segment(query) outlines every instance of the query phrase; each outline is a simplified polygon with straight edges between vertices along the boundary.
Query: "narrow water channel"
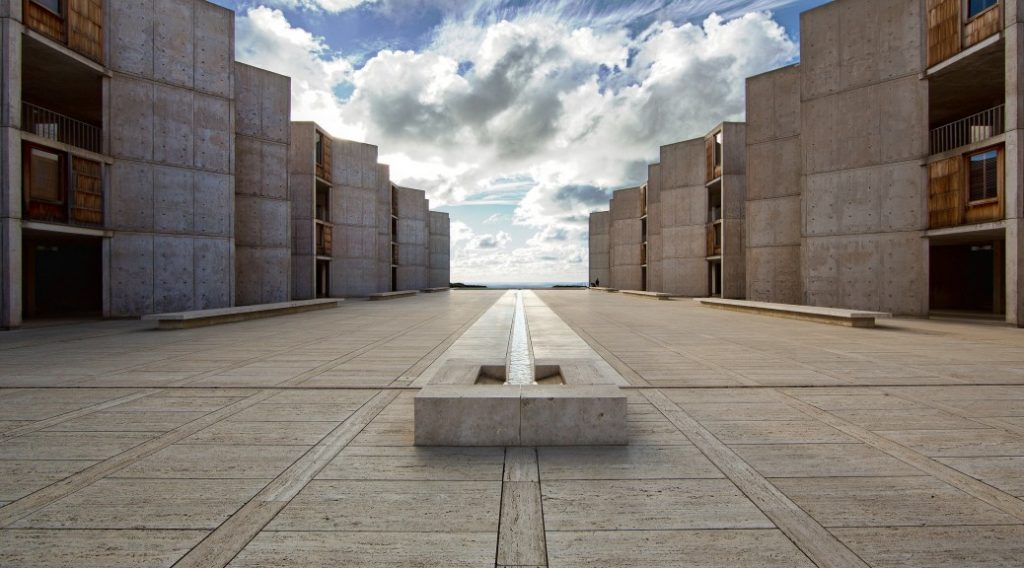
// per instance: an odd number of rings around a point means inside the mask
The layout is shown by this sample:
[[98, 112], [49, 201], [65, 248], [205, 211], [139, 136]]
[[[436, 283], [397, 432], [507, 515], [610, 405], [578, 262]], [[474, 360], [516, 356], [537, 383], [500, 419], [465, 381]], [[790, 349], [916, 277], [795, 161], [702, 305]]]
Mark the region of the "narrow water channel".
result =
[[506, 364], [506, 379], [505, 384], [512, 385], [532, 385], [536, 384], [535, 370], [522, 292], [516, 290], [514, 314]]

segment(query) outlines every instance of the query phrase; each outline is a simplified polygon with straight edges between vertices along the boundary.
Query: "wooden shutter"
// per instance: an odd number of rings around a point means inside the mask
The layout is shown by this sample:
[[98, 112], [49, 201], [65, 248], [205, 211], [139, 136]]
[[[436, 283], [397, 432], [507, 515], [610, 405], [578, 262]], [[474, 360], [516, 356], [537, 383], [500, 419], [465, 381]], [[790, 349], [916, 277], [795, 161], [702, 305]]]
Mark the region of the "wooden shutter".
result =
[[964, 191], [964, 174], [962, 168], [962, 158], [958, 156], [929, 164], [929, 229], [962, 225], [964, 219], [964, 210], [966, 205]]
[[71, 205], [71, 217], [73, 222], [94, 225], [103, 225], [103, 212], [102, 167], [100, 163], [76, 157], [72, 157], [73, 201]]
[[933, 66], [955, 55], [961, 51], [962, 47], [961, 0], [927, 0], [927, 25], [928, 67]]

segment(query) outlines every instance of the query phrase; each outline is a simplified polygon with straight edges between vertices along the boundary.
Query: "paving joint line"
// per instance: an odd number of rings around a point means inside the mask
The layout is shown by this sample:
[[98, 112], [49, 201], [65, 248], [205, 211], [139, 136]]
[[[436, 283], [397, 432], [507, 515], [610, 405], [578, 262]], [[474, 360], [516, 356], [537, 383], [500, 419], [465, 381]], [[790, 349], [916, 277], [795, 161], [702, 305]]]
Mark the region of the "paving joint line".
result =
[[664, 394], [659, 391], [644, 392], [645, 398], [665, 415], [697, 448], [706, 457], [774, 523], [812, 562], [819, 566], [861, 568], [868, 568], [868, 564], [749, 464]]
[[6, 505], [0, 508], [0, 528], [4, 528], [50, 504], [90, 485], [202, 430], [267, 399], [275, 392], [259, 392], [209, 413], [163, 434], [150, 439], [107, 459], [100, 461], [85, 469]]
[[160, 392], [160, 389], [145, 389], [143, 391], [113, 399], [41, 420], [0, 434], [0, 441], [4, 441], [41, 430], [98, 412]]
[[876, 449], [956, 488], [1024, 522], [1024, 501], [933, 459], [919, 452], [845, 420], [785, 393], [776, 391], [781, 401], [805, 413], [846, 434], [858, 439]]

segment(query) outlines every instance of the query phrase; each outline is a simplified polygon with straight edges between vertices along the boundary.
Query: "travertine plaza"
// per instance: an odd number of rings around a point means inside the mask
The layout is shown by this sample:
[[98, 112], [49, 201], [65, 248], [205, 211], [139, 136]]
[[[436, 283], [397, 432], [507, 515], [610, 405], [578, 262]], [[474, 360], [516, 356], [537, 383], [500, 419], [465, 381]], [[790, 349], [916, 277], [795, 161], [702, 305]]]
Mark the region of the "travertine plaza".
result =
[[[1022, 1], [839, 0], [804, 14], [801, 64], [749, 79], [747, 123], [723, 122], [700, 138], [664, 147], [641, 187], [616, 192], [609, 211], [591, 216], [591, 276], [603, 289], [449, 290], [449, 218], [431, 210], [423, 192], [393, 184], [373, 145], [335, 139], [319, 123], [290, 121], [288, 78], [233, 61], [231, 13], [201, 0], [130, 2], [2, 2], [2, 326], [0, 337], [0, 567], [606, 567], [1020, 567], [1024, 561], [1024, 340], [1019, 325], [1020, 75]], [[82, 88], [53, 90], [55, 76]]]

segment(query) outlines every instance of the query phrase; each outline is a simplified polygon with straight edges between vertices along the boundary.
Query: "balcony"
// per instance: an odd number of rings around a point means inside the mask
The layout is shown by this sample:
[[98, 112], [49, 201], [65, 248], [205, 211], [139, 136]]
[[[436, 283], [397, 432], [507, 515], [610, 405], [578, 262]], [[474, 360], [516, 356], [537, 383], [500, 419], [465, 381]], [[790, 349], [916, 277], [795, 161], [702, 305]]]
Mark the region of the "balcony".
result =
[[53, 141], [83, 149], [91, 152], [98, 153], [102, 152], [102, 132], [100, 128], [93, 125], [23, 101], [22, 106], [22, 130]]
[[1003, 133], [1005, 129], [1005, 105], [1000, 105], [959, 120], [952, 122], [931, 130], [929, 137], [931, 155], [940, 154], [983, 141]]

